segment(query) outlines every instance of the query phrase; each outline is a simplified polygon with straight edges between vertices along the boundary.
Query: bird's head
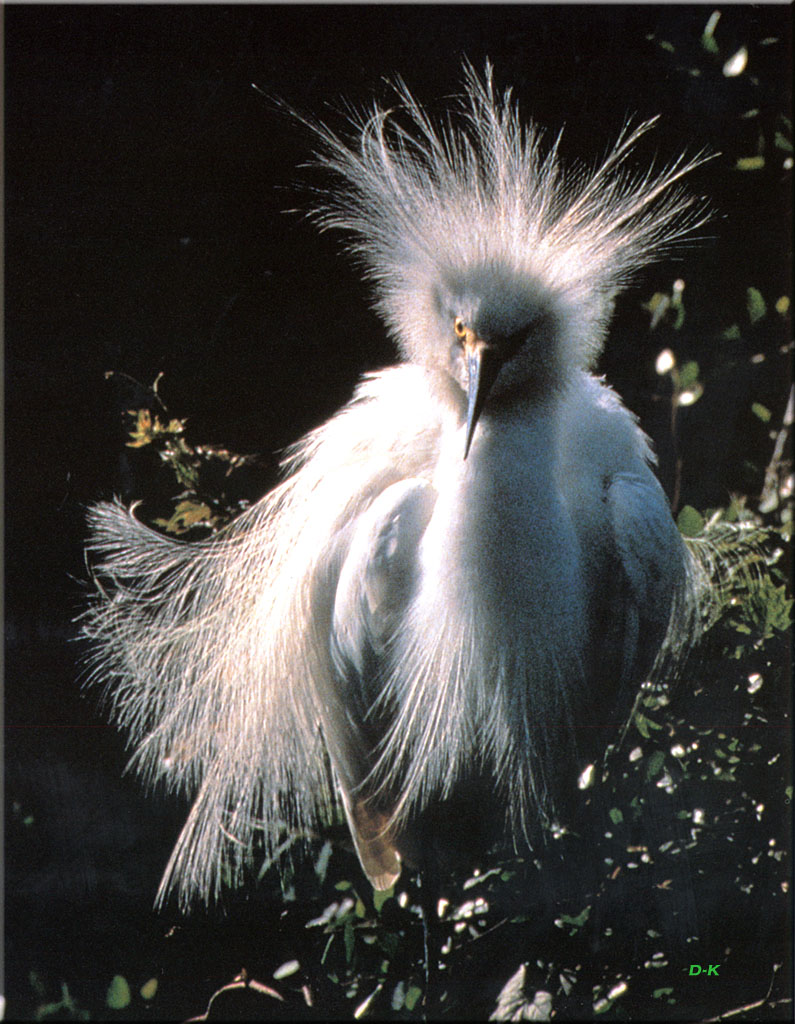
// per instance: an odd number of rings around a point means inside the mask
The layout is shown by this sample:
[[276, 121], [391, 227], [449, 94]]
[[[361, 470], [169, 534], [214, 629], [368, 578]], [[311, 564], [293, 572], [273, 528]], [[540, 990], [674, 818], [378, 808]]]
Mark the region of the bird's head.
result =
[[517, 271], [504, 261], [486, 259], [450, 269], [440, 274], [428, 297], [429, 306], [422, 331], [417, 338], [417, 357], [438, 375], [453, 383], [453, 391], [460, 394], [466, 409], [465, 457], [468, 452], [476, 424], [488, 400], [493, 403], [552, 392], [564, 383], [573, 362], [566, 358], [565, 329], [568, 315], [564, 302], [531, 275]]
[[436, 126], [400, 82], [396, 87], [401, 103], [395, 111], [378, 108], [354, 121], [357, 137], [349, 143], [321, 125], [313, 125], [321, 141], [318, 162], [337, 176], [338, 185], [313, 213], [322, 228], [342, 228], [375, 287], [376, 305], [406, 359], [457, 385], [468, 415], [467, 448], [483, 405], [519, 392], [541, 395], [564, 385], [570, 375], [593, 366], [601, 350], [617, 292], [637, 269], [667, 251], [676, 240], [689, 235], [707, 219], [706, 208], [678, 189], [677, 182], [705, 158], [678, 159], [660, 170], [632, 175], [625, 165], [636, 141], [654, 122], [624, 128], [604, 162], [593, 171], [577, 167], [565, 174], [558, 157], [559, 140], [547, 145], [533, 124], [523, 124], [509, 94], [495, 95], [489, 64], [483, 80], [465, 64], [465, 91], [458, 117]]

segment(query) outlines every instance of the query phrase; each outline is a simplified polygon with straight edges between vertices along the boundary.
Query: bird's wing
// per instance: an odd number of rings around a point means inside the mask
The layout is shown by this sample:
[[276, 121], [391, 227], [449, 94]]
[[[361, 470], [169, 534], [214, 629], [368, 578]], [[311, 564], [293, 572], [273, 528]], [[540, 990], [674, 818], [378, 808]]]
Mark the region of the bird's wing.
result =
[[333, 701], [338, 682], [328, 642], [339, 576], [362, 518], [375, 500], [399, 480], [429, 475], [439, 428], [434, 402], [420, 370], [406, 366], [367, 377], [347, 406], [293, 449], [284, 465], [291, 475], [210, 541], [188, 545], [154, 533], [118, 504], [101, 504], [90, 510], [90, 561], [97, 591], [82, 619], [82, 636], [88, 640], [87, 678], [101, 684], [114, 721], [126, 731], [133, 751], [132, 763], [149, 783], [160, 783], [190, 795], [194, 804], [166, 871], [159, 898], [175, 889], [185, 907], [196, 895], [208, 900], [247, 869], [252, 848], [261, 843], [267, 857], [277, 857], [287, 839], [309, 832], [329, 819], [335, 797], [323, 745], [331, 721], [342, 720]]
[[620, 610], [623, 614], [620, 665], [621, 688], [637, 683], [651, 671], [656, 655], [665, 640], [675, 603], [687, 584], [687, 550], [672, 517], [664, 491], [651, 471], [645, 467], [645, 473], [618, 472], [608, 480], [605, 497], [614, 547], [619, 565], [619, 586], [623, 595]]
[[377, 890], [391, 887], [400, 872], [400, 860], [389, 833], [390, 807], [389, 794], [378, 793], [371, 776], [389, 708], [385, 707], [381, 687], [390, 663], [390, 646], [415, 588], [418, 547], [437, 498], [432, 485], [423, 479], [413, 478], [388, 486], [359, 518], [339, 578], [334, 605], [330, 643], [336, 678], [330, 682], [333, 692], [321, 697], [323, 732], [341, 788], [344, 805], [363, 868]]

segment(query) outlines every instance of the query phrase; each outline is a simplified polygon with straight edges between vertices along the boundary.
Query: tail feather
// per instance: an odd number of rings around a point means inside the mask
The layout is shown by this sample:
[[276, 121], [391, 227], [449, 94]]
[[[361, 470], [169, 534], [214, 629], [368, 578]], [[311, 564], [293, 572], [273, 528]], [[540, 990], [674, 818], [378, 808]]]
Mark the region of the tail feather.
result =
[[307, 688], [296, 684], [295, 665], [284, 664], [267, 619], [277, 611], [248, 586], [253, 565], [267, 563], [269, 534], [246, 516], [217, 538], [197, 545], [175, 542], [146, 528], [119, 504], [102, 504], [91, 509], [89, 550], [98, 587], [94, 602], [83, 618], [82, 633], [92, 642], [88, 678], [101, 681], [112, 718], [127, 732], [134, 751], [130, 764], [151, 784], [160, 783], [195, 797], [194, 805], [168, 867], [160, 898], [174, 885], [185, 904], [194, 892], [207, 898], [217, 895], [225, 874], [239, 875], [257, 832], [270, 855], [287, 826], [311, 822], [334, 802]]

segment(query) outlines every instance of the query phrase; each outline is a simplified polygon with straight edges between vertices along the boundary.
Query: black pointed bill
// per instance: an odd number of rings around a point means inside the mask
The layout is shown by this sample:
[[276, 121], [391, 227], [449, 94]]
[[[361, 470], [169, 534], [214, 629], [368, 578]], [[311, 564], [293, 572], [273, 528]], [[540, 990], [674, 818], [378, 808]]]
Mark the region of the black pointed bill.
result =
[[468, 374], [468, 405], [464, 459], [467, 458], [476, 426], [492, 386], [498, 374], [503, 361], [496, 349], [478, 338], [474, 337], [465, 342], [464, 348]]

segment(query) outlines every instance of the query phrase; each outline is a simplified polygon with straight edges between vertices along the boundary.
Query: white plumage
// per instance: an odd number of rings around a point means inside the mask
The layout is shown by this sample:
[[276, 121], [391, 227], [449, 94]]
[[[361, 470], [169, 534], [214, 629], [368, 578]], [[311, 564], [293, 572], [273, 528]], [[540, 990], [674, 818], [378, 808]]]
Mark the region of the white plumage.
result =
[[457, 116], [438, 128], [400, 84], [400, 108], [360, 119], [352, 145], [316, 124], [320, 163], [337, 181], [315, 214], [322, 228], [342, 228], [374, 287], [376, 303], [406, 362], [363, 379], [351, 403], [298, 444], [285, 462], [286, 480], [213, 540], [188, 546], [157, 535], [118, 505], [100, 504], [90, 514], [98, 595], [83, 624], [116, 721], [129, 732], [138, 770], [193, 795], [193, 808], [165, 873], [161, 894], [176, 886], [183, 902], [216, 894], [227, 872], [239, 873], [258, 834], [271, 854], [288, 828], [313, 826], [340, 794], [363, 867], [376, 887], [389, 887], [404, 861], [418, 862], [428, 831], [440, 830], [439, 801], [465, 806], [470, 787], [503, 815], [513, 833], [530, 839], [541, 822], [567, 801], [602, 729], [627, 717], [637, 686], [666, 653], [691, 638], [698, 574], [654, 474], [648, 441], [616, 395], [590, 372], [601, 349], [616, 293], [634, 271], [704, 222], [704, 212], [675, 185], [699, 160], [682, 160], [640, 177], [625, 170], [634, 143], [651, 123], [624, 130], [601, 167], [564, 173], [554, 143], [545, 148], [537, 129], [522, 125], [512, 102], [467, 68], [465, 97]]

